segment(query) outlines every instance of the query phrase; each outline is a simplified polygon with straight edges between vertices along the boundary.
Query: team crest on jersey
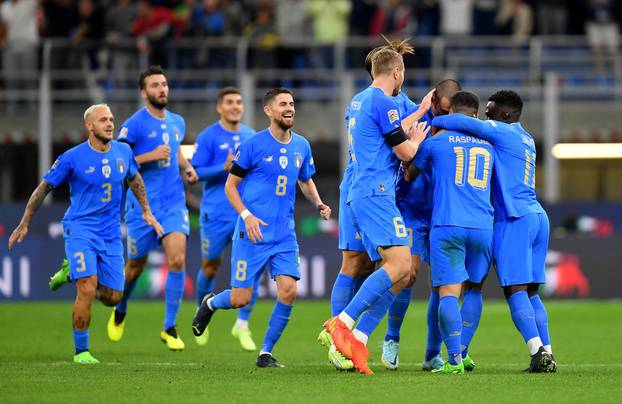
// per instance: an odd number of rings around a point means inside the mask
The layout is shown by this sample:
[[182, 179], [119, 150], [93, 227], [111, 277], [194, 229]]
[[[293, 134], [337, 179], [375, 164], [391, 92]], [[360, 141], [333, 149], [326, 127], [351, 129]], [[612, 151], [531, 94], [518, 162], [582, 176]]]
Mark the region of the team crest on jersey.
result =
[[391, 110], [390, 109], [387, 113], [390, 123], [393, 123], [399, 120], [399, 114], [396, 108]]
[[351, 108], [353, 111], [360, 110], [361, 106], [361, 102], [357, 101], [352, 101], [351, 104]]
[[109, 162], [109, 160], [104, 158], [103, 160], [102, 158], [102, 164], [108, 164]]
[[120, 158], [118, 159], [117, 160], [117, 165], [119, 172], [119, 173], [123, 174], [125, 171], [125, 162], [123, 161], [124, 160]]
[[118, 138], [118, 139], [122, 139], [127, 138], [128, 130], [128, 128], [126, 127], [122, 127], [119, 133]]
[[102, 167], [102, 174], [103, 174], [105, 178], [109, 178], [111, 174], [111, 167], [109, 165], [105, 165], [103, 166]]
[[165, 133], [162, 133], [162, 139], [164, 143], [168, 145], [170, 141], [170, 137], [168, 133], [167, 132], [163, 132]]
[[300, 168], [302, 165], [302, 157], [300, 153], [294, 153], [295, 159], [295, 163], [297, 168]]
[[280, 150], [280, 154], [281, 153], [283, 154], [287, 152], [286, 148], [281, 148]]
[[287, 156], [280, 156], [279, 159], [279, 164], [283, 170], [284, 169], [286, 168], [288, 164], [288, 160]]
[[161, 129], [166, 129], [167, 128], [166, 124], [162, 123], [161, 125]]

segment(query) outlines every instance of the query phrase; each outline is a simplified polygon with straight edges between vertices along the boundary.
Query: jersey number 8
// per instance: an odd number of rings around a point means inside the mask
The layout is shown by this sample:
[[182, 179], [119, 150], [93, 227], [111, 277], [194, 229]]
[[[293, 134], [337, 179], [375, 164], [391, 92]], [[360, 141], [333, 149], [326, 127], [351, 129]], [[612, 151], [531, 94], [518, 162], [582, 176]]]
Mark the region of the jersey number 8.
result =
[[277, 178], [277, 184], [275, 194], [278, 196], [283, 196], [286, 194], [287, 178], [285, 175], [279, 175]]

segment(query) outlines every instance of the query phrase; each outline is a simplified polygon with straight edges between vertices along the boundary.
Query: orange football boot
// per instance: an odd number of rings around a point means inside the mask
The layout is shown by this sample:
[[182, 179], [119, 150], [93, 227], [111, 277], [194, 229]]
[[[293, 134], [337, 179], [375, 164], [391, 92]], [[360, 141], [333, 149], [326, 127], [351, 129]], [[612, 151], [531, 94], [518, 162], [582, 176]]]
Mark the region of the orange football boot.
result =
[[336, 348], [345, 356], [353, 362], [355, 368], [360, 372], [366, 374], [374, 374], [368, 367], [368, 352], [367, 348], [363, 343], [356, 339], [347, 325], [341, 321], [338, 317], [333, 317], [324, 323], [324, 327], [331, 335]]

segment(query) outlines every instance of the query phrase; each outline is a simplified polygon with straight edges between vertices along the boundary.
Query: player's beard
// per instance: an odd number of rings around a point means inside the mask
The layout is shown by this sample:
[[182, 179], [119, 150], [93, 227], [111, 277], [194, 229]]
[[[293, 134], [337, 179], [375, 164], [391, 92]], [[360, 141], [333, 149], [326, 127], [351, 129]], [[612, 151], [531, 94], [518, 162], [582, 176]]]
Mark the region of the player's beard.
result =
[[101, 141], [104, 144], [108, 144], [112, 139], [112, 137], [107, 137], [103, 130], [99, 131], [98, 130], [94, 130], [93, 133], [94, 137]]
[[[151, 94], [148, 98], [150, 104], [157, 109], [161, 110], [165, 108], [167, 106], [168, 102], [168, 98], [166, 97], [161, 97], [151, 96]], [[163, 98], [163, 101], [159, 101], [159, 98]]]
[[285, 122], [285, 120], [281, 118], [277, 118], [275, 121], [278, 126], [283, 130], [286, 131], [290, 129], [294, 126], [294, 117], [292, 117], [291, 122], [292, 122], [291, 125]]

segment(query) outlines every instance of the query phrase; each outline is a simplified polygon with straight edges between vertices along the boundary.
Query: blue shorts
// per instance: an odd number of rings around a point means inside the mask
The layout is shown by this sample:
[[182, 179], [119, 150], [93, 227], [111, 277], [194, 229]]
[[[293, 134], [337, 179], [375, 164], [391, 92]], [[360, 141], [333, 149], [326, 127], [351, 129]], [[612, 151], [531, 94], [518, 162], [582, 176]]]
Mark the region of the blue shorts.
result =
[[223, 251], [230, 242], [231, 242], [233, 233], [236, 227], [237, 217], [232, 220], [223, 220], [204, 218], [203, 214], [201, 217], [200, 229], [201, 235], [201, 254], [203, 258], [209, 261], [218, 260], [221, 258]]
[[338, 223], [339, 249], [342, 250], [364, 252], [365, 250], [363, 245], [361, 236], [357, 231], [353, 223], [351, 212], [348, 208], [347, 203], [347, 191], [340, 191], [339, 210]]
[[[138, 259], [147, 256], [150, 251], [156, 249], [160, 243], [160, 239], [153, 228], [144, 222], [141, 216], [134, 214], [126, 216], [128, 259]], [[163, 237], [170, 233], [177, 232], [189, 235], [190, 228], [187, 208], [182, 207], [180, 208], [175, 208], [162, 212], [154, 212], [154, 215], [163, 228], [164, 233]]]
[[124, 267], [123, 244], [121, 239], [107, 241], [105, 240], [92, 240], [70, 237], [65, 239], [65, 251], [70, 267], [70, 278], [74, 281], [78, 279], [96, 275], [99, 284], [121, 292], [124, 290]]
[[299, 253], [297, 248], [293, 250], [284, 251], [282, 245], [278, 244], [255, 244], [245, 238], [242, 239], [238, 238], [233, 240], [231, 263], [231, 286], [237, 288], [248, 288], [254, 286], [258, 278], [262, 275], [264, 267], [269, 264], [270, 275], [272, 279], [279, 275], [285, 275], [293, 278], [299, 280], [301, 276], [299, 268]]
[[378, 247], [403, 246], [410, 246], [410, 241], [409, 236], [401, 214], [395, 204], [395, 200], [388, 196], [372, 196], [353, 200], [348, 203], [354, 224], [362, 238], [363, 245], [370, 258], [374, 261], [379, 259]]
[[432, 228], [430, 233], [431, 271], [432, 286], [435, 287], [461, 283], [467, 280], [476, 283], [481, 283], [488, 273], [492, 258], [493, 231], [488, 229], [479, 229], [449, 226], [438, 226]]
[[494, 239], [493, 250], [499, 282], [502, 287], [507, 286], [534, 283], [545, 283], [545, 261], [547, 253], [550, 229], [549, 221], [546, 213], [532, 213], [519, 218], [510, 218], [494, 223]]
[[419, 215], [413, 214], [412, 210], [402, 208], [401, 211], [410, 240], [411, 255], [418, 255], [423, 262], [430, 263], [429, 253], [430, 249], [429, 238], [429, 232], [430, 234], [429, 226]]

